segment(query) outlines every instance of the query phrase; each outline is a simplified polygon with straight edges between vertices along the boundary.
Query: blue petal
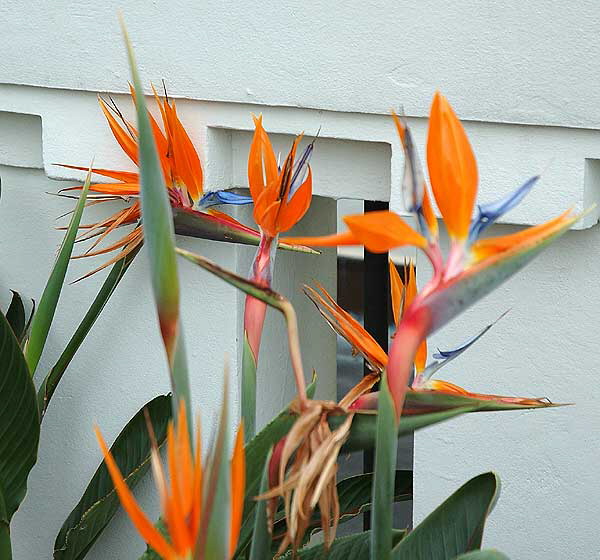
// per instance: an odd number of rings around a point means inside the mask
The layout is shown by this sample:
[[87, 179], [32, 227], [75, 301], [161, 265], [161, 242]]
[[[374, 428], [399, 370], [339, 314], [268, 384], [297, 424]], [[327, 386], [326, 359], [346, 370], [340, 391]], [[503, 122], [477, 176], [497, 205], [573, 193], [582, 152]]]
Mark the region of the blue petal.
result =
[[495, 222], [498, 218], [519, 204], [521, 201], [532, 188], [539, 179], [539, 174], [531, 178], [513, 192], [501, 199], [495, 202], [486, 204], [478, 205], [478, 210], [476, 218], [472, 221], [469, 234], [469, 242], [472, 243], [480, 236], [482, 232]]
[[294, 166], [292, 176], [290, 188], [287, 201], [289, 202], [298, 189], [305, 181], [308, 170], [308, 166], [314, 147], [314, 139], [306, 148], [299, 159]]
[[484, 335], [502, 318], [509, 312], [507, 310], [493, 322], [489, 324], [477, 334], [456, 348], [442, 351], [438, 347], [438, 351], [432, 356], [435, 360], [435, 361], [427, 365], [422, 374], [423, 379], [427, 380], [442, 367], [460, 355], [476, 342]]
[[424, 177], [419, 157], [414, 144], [411, 131], [405, 120], [401, 116], [405, 130], [405, 141], [404, 152], [405, 156], [404, 173], [402, 188], [405, 205], [408, 211], [419, 214], [421, 210], [424, 194]]
[[204, 195], [198, 203], [198, 208], [208, 208], [214, 206], [225, 204], [236, 205], [242, 205], [251, 204], [253, 201], [250, 196], [242, 195], [231, 191], [223, 190], [218, 191], [211, 191]]

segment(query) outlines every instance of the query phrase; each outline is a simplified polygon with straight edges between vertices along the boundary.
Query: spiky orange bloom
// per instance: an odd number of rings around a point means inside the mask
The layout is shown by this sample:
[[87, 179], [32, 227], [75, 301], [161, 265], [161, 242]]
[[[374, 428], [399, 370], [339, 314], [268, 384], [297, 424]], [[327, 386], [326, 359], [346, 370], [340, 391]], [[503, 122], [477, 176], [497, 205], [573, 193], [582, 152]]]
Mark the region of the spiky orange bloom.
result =
[[248, 158], [248, 179], [251, 196], [254, 201], [254, 219], [264, 233], [271, 237], [291, 229], [304, 215], [309, 208], [312, 196], [312, 174], [309, 162], [313, 147], [313, 142], [308, 146], [296, 162], [296, 154], [302, 135], [296, 138], [281, 168], [278, 168], [277, 161], [269, 138], [262, 124], [262, 116], [254, 117], [255, 131]]
[[362, 355], [374, 372], [381, 373], [387, 364], [387, 354], [377, 342], [351, 314], [344, 310], [321, 285], [317, 284], [318, 291], [308, 286], [304, 286], [304, 292], [315, 305], [320, 313], [334, 331], [345, 338], [351, 345], [353, 353]]
[[[96, 238], [93, 244], [80, 257], [94, 256], [109, 253], [119, 249], [124, 249], [100, 267], [85, 276], [90, 275], [125, 257], [129, 253], [139, 246], [143, 239], [140, 222], [141, 212], [138, 197], [140, 193], [140, 177], [138, 172], [120, 171], [101, 168], [92, 168], [93, 173], [116, 180], [116, 182], [103, 184], [97, 183], [90, 185], [90, 204], [96, 204], [103, 201], [121, 199], [128, 201], [133, 197], [132, 205], [94, 224], [81, 225], [87, 231], [79, 237], [78, 242]], [[154, 117], [149, 113], [151, 124], [165, 184], [168, 190], [171, 206], [192, 211], [193, 207], [199, 203], [203, 194], [203, 172], [200, 159], [190, 138], [178, 116], [175, 101], [166, 97], [161, 99], [154, 90], [155, 97], [161, 116], [162, 128]], [[112, 100], [110, 104], [99, 97], [99, 103], [115, 139], [132, 162], [137, 166], [139, 162], [138, 151], [138, 134], [136, 128], [126, 119]], [[102, 249], [96, 249], [106, 237], [120, 227], [137, 224], [134, 230], [119, 240]], [[247, 230], [244, 226], [226, 214], [208, 209], [214, 219]], [[70, 169], [87, 170], [83, 167], [63, 164], [62, 166]], [[79, 189], [82, 187], [72, 187], [64, 191]], [[130, 93], [134, 98], [134, 92], [132, 88]]]
[[[320, 313], [334, 331], [350, 343], [354, 353], [362, 355], [375, 373], [362, 378], [339, 402], [339, 406], [355, 410], [372, 409], [377, 407], [377, 393], [368, 393], [388, 363], [388, 355], [368, 332], [346, 311], [340, 306], [322, 286], [318, 285], [320, 292], [305, 286], [305, 293], [315, 304]], [[433, 379], [421, 380], [423, 373], [429, 371], [426, 367], [427, 353], [427, 342], [424, 338], [419, 345], [414, 361], [415, 373], [415, 381], [409, 391], [425, 391], [457, 395], [478, 400], [486, 400], [501, 403], [529, 406], [543, 406], [549, 404], [545, 399], [522, 397], [511, 397], [474, 393], [447, 381]], [[389, 264], [392, 307], [396, 328], [400, 323], [403, 315], [410, 307], [417, 296], [416, 269], [412, 261], [405, 263], [403, 269], [403, 277], [401, 277], [394, 263], [390, 259]], [[424, 407], [420, 409], [407, 409], [402, 412], [407, 415], [430, 412], [430, 408]]]
[[433, 195], [453, 243], [445, 262], [437, 237], [437, 223], [433, 214], [426, 184], [406, 119], [393, 115], [395, 125], [404, 149], [405, 161], [405, 174], [402, 186], [407, 206], [418, 217], [419, 233], [410, 227], [400, 216], [390, 211], [380, 211], [344, 217], [349, 230], [342, 233], [318, 237], [303, 237], [285, 238], [286, 242], [320, 246], [361, 245], [373, 252], [383, 252], [405, 245], [412, 245], [423, 250], [431, 261], [434, 269], [434, 276], [423, 293], [431, 293], [437, 287], [464, 272], [470, 266], [498, 255], [503, 255], [556, 234], [578, 218], [570, 211], [544, 224], [528, 228], [513, 235], [479, 240], [481, 233], [502, 215], [518, 204], [539, 178], [535, 176], [504, 199], [494, 203], [478, 205], [477, 216], [473, 217], [477, 189], [478, 175], [476, 161], [464, 128], [446, 99], [440, 93], [436, 93], [431, 108], [427, 146], [427, 160]]
[[[98, 428], [94, 428], [108, 470], [122, 505], [144, 541], [166, 560], [182, 560], [192, 558], [198, 541], [199, 532], [208, 524], [202, 522], [203, 516], [211, 515], [203, 498], [208, 492], [206, 486], [208, 481], [203, 478], [200, 432], [196, 432], [195, 450], [192, 450], [186, 417], [185, 406], [182, 401], [179, 409], [177, 426], [171, 420], [167, 433], [167, 460], [169, 472], [169, 481], [166, 477], [155, 441], [151, 453], [151, 461], [157, 489], [161, 501], [162, 518], [166, 526], [169, 538], [164, 537], [138, 505]], [[241, 526], [245, 481], [245, 460], [243, 444], [243, 430], [241, 426], [237, 435], [230, 467], [231, 477], [231, 499], [229, 520], [219, 520], [230, 524], [230, 541], [229, 545], [230, 557], [235, 552]]]

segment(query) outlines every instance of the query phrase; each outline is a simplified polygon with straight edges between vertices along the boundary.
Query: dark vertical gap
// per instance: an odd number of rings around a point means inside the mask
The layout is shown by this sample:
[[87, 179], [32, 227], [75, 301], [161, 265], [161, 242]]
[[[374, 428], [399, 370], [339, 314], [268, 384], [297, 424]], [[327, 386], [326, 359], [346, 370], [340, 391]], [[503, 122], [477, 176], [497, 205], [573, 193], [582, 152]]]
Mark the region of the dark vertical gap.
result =
[[[363, 286], [364, 328], [369, 332], [386, 352], [388, 351], [388, 322], [389, 292], [388, 253], [378, 254], [369, 252], [365, 248], [364, 253]], [[364, 200], [364, 212], [390, 209], [388, 202], [370, 201]], [[374, 451], [365, 451], [363, 458], [363, 472], [368, 473], [374, 471]], [[365, 513], [363, 519], [364, 530], [370, 529], [370, 513]], [[365, 361], [364, 366], [364, 376], [371, 372]]]

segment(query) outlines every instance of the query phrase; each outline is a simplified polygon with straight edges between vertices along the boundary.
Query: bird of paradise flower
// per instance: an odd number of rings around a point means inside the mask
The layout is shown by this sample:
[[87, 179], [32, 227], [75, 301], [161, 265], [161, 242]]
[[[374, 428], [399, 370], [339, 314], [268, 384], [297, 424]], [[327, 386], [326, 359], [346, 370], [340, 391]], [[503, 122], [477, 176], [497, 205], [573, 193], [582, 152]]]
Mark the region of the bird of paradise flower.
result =
[[427, 186], [410, 130], [404, 117], [393, 116], [405, 155], [405, 169], [402, 187], [407, 208], [417, 217], [418, 231], [409, 226], [398, 214], [390, 211], [380, 211], [344, 217], [349, 230], [340, 234], [311, 238], [287, 238], [290, 243], [304, 243], [315, 246], [361, 245], [373, 252], [385, 252], [397, 247], [411, 245], [423, 251], [433, 266], [433, 275], [421, 291], [415, 295], [398, 326], [387, 361], [387, 375], [398, 419], [401, 413], [404, 397], [417, 352], [423, 340], [529, 262], [546, 244], [565, 231], [581, 217], [570, 210], [547, 222], [515, 233], [498, 237], [483, 238], [481, 234], [500, 217], [518, 204], [539, 179], [536, 175], [503, 199], [492, 203], [475, 205], [478, 177], [476, 161], [465, 131], [448, 102], [439, 92], [435, 94], [431, 108], [427, 145], [427, 160], [432, 192], [450, 238], [450, 250], [445, 260], [440, 246], [438, 227]]
[[[248, 157], [248, 182], [251, 196], [254, 202], [254, 218], [259, 228], [261, 237], [259, 246], [252, 265], [250, 279], [265, 288], [271, 288], [274, 262], [280, 233], [290, 230], [306, 213], [312, 200], [312, 171], [309, 163], [314, 147], [314, 141], [308, 144], [298, 159], [296, 156], [302, 135], [296, 137], [282, 166], [279, 166], [268, 135], [262, 124], [262, 116], [254, 117], [255, 130]], [[242, 375], [242, 415], [247, 429], [246, 434], [249, 439], [254, 435], [256, 407], [256, 374], [261, 340], [266, 311], [266, 304], [251, 296], [247, 296], [245, 301], [244, 320], [244, 337]]]
[[[533, 177], [508, 196], [494, 203], [475, 206], [478, 178], [476, 161], [465, 131], [448, 102], [441, 94], [436, 93], [431, 107], [427, 145], [427, 160], [432, 192], [452, 243], [445, 259], [439, 241], [438, 224], [410, 129], [405, 118], [392, 115], [406, 156], [402, 189], [407, 207], [416, 217], [417, 229], [413, 229], [396, 212], [380, 211], [344, 217], [349, 231], [325, 236], [285, 238], [287, 242], [319, 247], [361, 245], [373, 252], [386, 252], [397, 247], [412, 245], [423, 251], [432, 264], [433, 275], [421, 291], [417, 292], [412, 267], [407, 273], [407, 284], [400, 288], [397, 277], [392, 279], [397, 327], [388, 356], [363, 328], [325, 292], [307, 291], [333, 328], [363, 354], [372, 365], [374, 373], [361, 380], [340, 403], [306, 403], [289, 435], [274, 449], [270, 469], [275, 474], [267, 498], [283, 496], [289, 523], [285, 544], [298, 545], [307, 526], [303, 522], [322, 499], [329, 503], [327, 513], [335, 512], [335, 473], [330, 456], [325, 469], [321, 465], [323, 449], [339, 450], [349, 432], [353, 413], [378, 407], [378, 393], [365, 394], [383, 374], [393, 402], [396, 428], [403, 413], [432, 412], [432, 407], [467, 406], [475, 399], [492, 409], [551, 406], [545, 399], [524, 399], [473, 394], [447, 382], [433, 381], [429, 378], [439, 367], [469, 347], [474, 340], [449, 353], [440, 353], [440, 361], [425, 368], [426, 338], [522, 268], [581, 217], [570, 210], [547, 222], [510, 235], [482, 239], [481, 234], [501, 216], [522, 200], [539, 178]], [[341, 411], [350, 412], [337, 430], [328, 432], [326, 417]], [[409, 381], [416, 362], [419, 370], [409, 391]], [[403, 313], [398, 302], [404, 300]], [[432, 405], [430, 394], [437, 395]]]
[[[205, 191], [203, 168], [198, 154], [190, 137], [179, 118], [175, 101], [165, 93], [161, 99], [153, 87], [154, 96], [160, 112], [162, 127], [150, 112], [148, 114], [173, 214], [176, 233], [216, 240], [259, 245], [260, 233], [224, 213], [213, 208], [219, 205], [242, 205], [254, 202], [251, 197], [225, 190]], [[80, 226], [86, 230], [77, 241], [94, 240], [84, 253], [74, 258], [89, 257], [108, 254], [121, 250], [100, 266], [81, 278], [87, 277], [124, 258], [141, 245], [143, 238], [139, 197], [140, 191], [140, 172], [93, 168], [93, 173], [116, 181], [111, 183], [94, 183], [90, 185], [90, 204], [119, 199], [131, 203], [128, 207], [113, 214], [95, 223]], [[138, 133], [134, 125], [127, 120], [111, 97], [109, 102], [99, 97], [99, 104], [115, 139], [124, 152], [135, 165], [139, 166], [138, 147]], [[134, 225], [133, 229], [120, 239], [105, 246], [99, 246], [109, 235], [121, 227]], [[286, 249], [311, 252], [308, 248], [294, 247], [282, 242], [281, 247]], [[80, 170], [88, 169], [80, 166], [61, 164], [62, 167]], [[75, 190], [82, 187], [71, 187], [60, 192]], [[133, 88], [130, 95], [135, 98]]]
[[[209, 532], [215, 497], [216, 476], [222, 467], [219, 463], [224, 460], [222, 438], [217, 438], [208, 466], [203, 466], [202, 461], [200, 430], [196, 429], [195, 443], [192, 448], [183, 399], [180, 404], [176, 423], [170, 420], [167, 432], [167, 460], [169, 476], [167, 480], [154, 435], [150, 430], [152, 443], [151, 464], [161, 506], [161, 518], [166, 528], [166, 536], [157, 528], [138, 505], [102, 435], [96, 426], [96, 435], [110, 476], [122, 505], [143, 540], [164, 560], [185, 560], [209, 557]], [[241, 527], [245, 484], [245, 456], [243, 444], [243, 429], [239, 427], [230, 464], [230, 482], [229, 519], [216, 519], [220, 526], [228, 526], [229, 539], [227, 558], [231, 558], [235, 552]], [[222, 416], [220, 433], [227, 429]]]

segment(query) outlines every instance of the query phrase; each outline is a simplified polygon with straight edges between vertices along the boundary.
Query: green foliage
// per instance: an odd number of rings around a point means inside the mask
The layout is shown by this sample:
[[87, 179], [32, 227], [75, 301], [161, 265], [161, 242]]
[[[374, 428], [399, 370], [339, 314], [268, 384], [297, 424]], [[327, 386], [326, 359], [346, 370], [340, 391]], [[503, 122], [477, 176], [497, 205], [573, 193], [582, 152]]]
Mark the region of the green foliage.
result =
[[247, 333], [244, 333], [244, 338], [242, 354], [242, 371], [241, 400], [242, 416], [244, 423], [246, 440], [249, 441], [254, 435], [256, 431], [256, 377], [257, 363], [249, 344]]
[[189, 427], [193, 426], [192, 417], [192, 409], [183, 332], [179, 319], [179, 286], [175, 248], [174, 228], [168, 196], [149, 118], [143, 91], [132, 48], [124, 27], [123, 27], [134, 91], [137, 117], [140, 178], [141, 209], [144, 226], [144, 241], [148, 249], [151, 273], [151, 279], [162, 336], [170, 367], [174, 410], [176, 415], [180, 398], [185, 401]]
[[[105, 463], [101, 462], [78, 503], [63, 524], [54, 544], [54, 560], [81, 560], [121, 506]], [[171, 417], [170, 395], [155, 398], [142, 407], [125, 426], [112, 445], [111, 451], [129, 487], [134, 488], [149, 469], [151, 443], [145, 418], [146, 410], [159, 445], [163, 443], [166, 437], [168, 421]]]
[[8, 528], [11, 518], [25, 496], [27, 488], [27, 478], [36, 461], [40, 433], [38, 412], [35, 400], [35, 389], [23, 354], [18, 341], [4, 315], [0, 313], [0, 404], [0, 478], [0, 549], [8, 550], [10, 546]]
[[90, 307], [54, 366], [44, 379], [37, 393], [38, 405], [42, 419], [50, 401], [68, 366], [106, 304], [131, 263], [139, 251], [136, 249], [114, 264]]
[[459, 556], [454, 560], [509, 560], [507, 556], [496, 550], [490, 549], [483, 550], [473, 551]]
[[[249, 560], [263, 560], [270, 556], [271, 544], [271, 534], [270, 536], [267, 520], [267, 500], [261, 500], [255, 509], [252, 544], [251, 544]], [[271, 451], [266, 455], [265, 466], [263, 471], [260, 488], [261, 494], [267, 491], [269, 487], [268, 476], [268, 467], [271, 455]]]
[[32, 376], [34, 374], [45, 344], [56, 309], [66, 274], [86, 200], [91, 178], [91, 169], [87, 175], [80, 197], [72, 216], [65, 236], [62, 243], [56, 260], [32, 320], [30, 335], [26, 345], [25, 352], [26, 360]]
[[6, 313], [6, 318], [12, 329], [20, 345], [22, 345], [26, 337], [34, 311], [33, 309], [29, 318], [27, 318], [23, 302], [19, 293], [11, 289], [12, 293], [11, 303]]
[[398, 545], [393, 549], [392, 556], [393, 560], [450, 560], [461, 554], [480, 548], [486, 518], [495, 504], [499, 489], [499, 478], [493, 473], [485, 473], [472, 479], [456, 491], [428, 516]]
[[375, 455], [375, 473], [372, 490], [373, 504], [371, 511], [371, 557], [383, 560], [389, 560], [393, 544], [392, 539], [393, 493], [397, 451], [397, 427], [394, 403], [388, 387], [387, 376], [383, 375], [381, 381], [377, 419], [377, 429]]
[[[370, 556], [370, 551], [371, 531], [367, 531], [336, 539], [328, 552], [323, 545], [315, 545], [301, 550], [297, 555], [298, 560], [363, 560], [374, 557]], [[402, 530], [392, 530], [392, 544], [394, 545], [400, 542], [406, 536], [406, 531]], [[290, 551], [283, 557], [287, 560], [294, 558]]]

